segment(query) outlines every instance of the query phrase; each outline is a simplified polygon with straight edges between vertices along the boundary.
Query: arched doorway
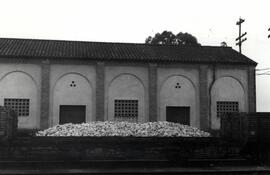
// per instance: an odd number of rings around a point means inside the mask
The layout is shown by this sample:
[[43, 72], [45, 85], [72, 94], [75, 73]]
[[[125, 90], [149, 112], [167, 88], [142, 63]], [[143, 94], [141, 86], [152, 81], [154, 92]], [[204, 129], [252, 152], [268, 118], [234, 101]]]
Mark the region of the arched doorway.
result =
[[28, 74], [24, 72], [20, 72], [16, 71], [17, 72], [11, 72], [7, 74], [1, 79], [0, 84], [0, 100], [1, 104], [9, 107], [17, 111], [18, 117], [18, 127], [21, 128], [32, 129], [39, 128], [39, 113], [40, 105], [38, 101], [38, 92], [36, 83], [32, 77]]
[[88, 80], [83, 76], [79, 74], [75, 73], [70, 73], [61, 77], [56, 83], [53, 90], [53, 125], [65, 123], [78, 123], [91, 121], [93, 116], [92, 103], [92, 88]]
[[162, 85], [161, 88], [160, 93], [160, 97], [159, 110], [160, 120], [165, 120], [169, 121], [176, 122], [193, 126], [198, 126], [199, 121], [196, 120], [197, 113], [196, 110], [196, 98], [195, 93], [196, 95], [195, 89], [193, 84], [190, 80], [183, 76], [179, 75], [173, 75], [175, 76], [168, 77]]
[[115, 120], [137, 122], [145, 122], [146, 120], [146, 115], [145, 94], [145, 90], [143, 85], [141, 81], [135, 76], [131, 74], [121, 74], [112, 80], [108, 88], [108, 98], [107, 102], [108, 108], [108, 120]]
[[219, 129], [220, 127], [220, 115], [225, 112], [243, 112], [246, 110], [245, 107], [245, 95], [244, 90], [242, 86], [239, 82], [239, 81], [232, 77], [223, 77], [216, 80], [211, 90], [211, 128], [214, 129]]

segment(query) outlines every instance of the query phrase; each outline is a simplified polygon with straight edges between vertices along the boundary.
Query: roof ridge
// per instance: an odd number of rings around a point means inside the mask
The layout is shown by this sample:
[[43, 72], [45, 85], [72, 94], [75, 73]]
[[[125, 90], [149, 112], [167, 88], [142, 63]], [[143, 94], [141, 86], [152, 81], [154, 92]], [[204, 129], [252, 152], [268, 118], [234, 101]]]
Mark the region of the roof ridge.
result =
[[189, 48], [187, 47], [194, 48], [223, 48], [232, 49], [232, 47], [230, 46], [223, 47], [219, 46], [201, 45], [196, 46], [186, 45], [172, 45], [154, 44], [139, 43], [127, 42], [115, 42], [105, 41], [107, 42], [101, 41], [85, 41], [77, 40], [59, 39], [48, 39], [30, 38], [10, 38], [0, 37], [0, 41], [2, 39], [9, 40], [13, 40], [26, 41], [24, 40], [33, 41], [37, 41], [60, 42], [68, 42], [81, 43], [106, 44], [116, 44], [123, 45], [121, 44], [128, 45], [140, 45], [154, 47], [178, 47]]

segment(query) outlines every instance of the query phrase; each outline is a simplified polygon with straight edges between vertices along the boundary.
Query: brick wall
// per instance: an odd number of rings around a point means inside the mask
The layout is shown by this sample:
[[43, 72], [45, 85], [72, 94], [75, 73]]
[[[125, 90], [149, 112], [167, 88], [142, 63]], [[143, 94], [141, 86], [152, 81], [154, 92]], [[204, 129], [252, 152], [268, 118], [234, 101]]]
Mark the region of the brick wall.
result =
[[0, 161], [6, 160], [39, 161], [49, 161], [62, 160], [66, 161], [87, 160], [146, 160], [164, 160], [175, 161], [196, 158], [222, 158], [225, 154], [227, 158], [234, 157], [239, 154], [239, 148], [238, 144], [224, 142], [218, 138], [210, 137], [150, 137], [34, 137], [30, 138], [18, 138], [7, 144], [0, 144]]

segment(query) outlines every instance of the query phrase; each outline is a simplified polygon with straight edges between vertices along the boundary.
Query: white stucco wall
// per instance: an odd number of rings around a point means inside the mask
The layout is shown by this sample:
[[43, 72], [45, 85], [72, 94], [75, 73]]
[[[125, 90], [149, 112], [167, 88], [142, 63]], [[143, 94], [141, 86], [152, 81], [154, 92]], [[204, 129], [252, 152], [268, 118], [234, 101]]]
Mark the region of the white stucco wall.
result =
[[[199, 72], [198, 68], [194, 67], [184, 67], [179, 64], [179, 68], [173, 68], [169, 67], [163, 68], [158, 68], [157, 75], [158, 73], [158, 91], [157, 96], [158, 102], [158, 120], [162, 120], [162, 121], [166, 120], [166, 106], [190, 106], [190, 126], [200, 127], [199, 112]], [[180, 84], [181, 88], [179, 89], [174, 89], [177, 82]]]
[[31, 64], [1, 64], [0, 67], [0, 105], [4, 105], [4, 98], [19, 98], [30, 99], [29, 116], [24, 116], [18, 117], [18, 128], [34, 129], [38, 129], [40, 125], [40, 91], [41, 81], [40, 76], [41, 78], [41, 70], [40, 66]]
[[122, 66], [107, 66], [105, 69], [105, 120], [114, 120], [114, 99], [135, 99], [139, 101], [139, 111], [138, 122], [144, 122], [148, 121], [148, 72], [147, 68], [142, 67]]
[[[50, 82], [51, 86], [51, 93], [50, 118], [50, 127], [59, 123], [59, 105], [86, 105], [86, 122], [93, 121], [95, 120], [95, 86], [96, 88], [95, 79], [96, 78], [95, 71], [95, 66], [68, 65], [52, 65], [51, 68]], [[75, 84], [75, 87], [71, 87], [70, 84]]]
[[[59, 105], [86, 105], [86, 121], [95, 121], [96, 107], [96, 74], [95, 65], [69, 65], [51, 64], [50, 79], [50, 127], [59, 123]], [[173, 64], [175, 65], [159, 65], [157, 69], [157, 104], [158, 120], [166, 120], [166, 106], [191, 106], [190, 114], [191, 126], [200, 127], [199, 74], [199, 66], [193, 65]], [[139, 99], [139, 121], [142, 122], [148, 121], [149, 112], [148, 93], [149, 89], [148, 84], [148, 65], [120, 65], [116, 63], [112, 65], [105, 64], [105, 103], [104, 108], [105, 116], [105, 120], [112, 120], [114, 115], [114, 99]], [[0, 105], [4, 104], [4, 98], [30, 98], [30, 113], [29, 117], [19, 117], [19, 128], [39, 128], [40, 118], [40, 101], [41, 79], [41, 69], [40, 65], [30, 64], [18, 64], [0, 63]], [[220, 121], [216, 117], [216, 101], [239, 101], [240, 112], [248, 112], [248, 77], [246, 67], [232, 66], [224, 66], [217, 66], [215, 72], [215, 81], [212, 87], [213, 75], [213, 70], [210, 65], [208, 73], [208, 87], [211, 92], [209, 96], [211, 99], [210, 113], [212, 129], [218, 129], [220, 125]], [[181, 89], [174, 89], [176, 82], [180, 83]], [[76, 85], [75, 89], [69, 86], [73, 80]]]

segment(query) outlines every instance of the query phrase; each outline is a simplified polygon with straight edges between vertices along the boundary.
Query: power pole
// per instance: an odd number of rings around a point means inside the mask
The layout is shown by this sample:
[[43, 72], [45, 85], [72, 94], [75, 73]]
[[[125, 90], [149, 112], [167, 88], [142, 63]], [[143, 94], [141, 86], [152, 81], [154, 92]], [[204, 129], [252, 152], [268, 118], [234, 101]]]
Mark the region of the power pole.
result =
[[242, 38], [248, 33], [246, 32], [242, 34], [241, 31], [241, 25], [244, 21], [245, 23], [245, 20], [240, 18], [239, 17], [239, 21], [237, 21], [236, 25], [240, 26], [239, 27], [239, 37], [235, 39], [237, 40], [235, 41], [239, 41], [235, 44], [239, 46], [239, 52], [242, 53], [241, 47], [243, 42], [247, 40], [247, 38]]
[[[270, 34], [269, 33], [268, 38], [270, 38]], [[270, 31], [270, 28], [267, 30]]]

